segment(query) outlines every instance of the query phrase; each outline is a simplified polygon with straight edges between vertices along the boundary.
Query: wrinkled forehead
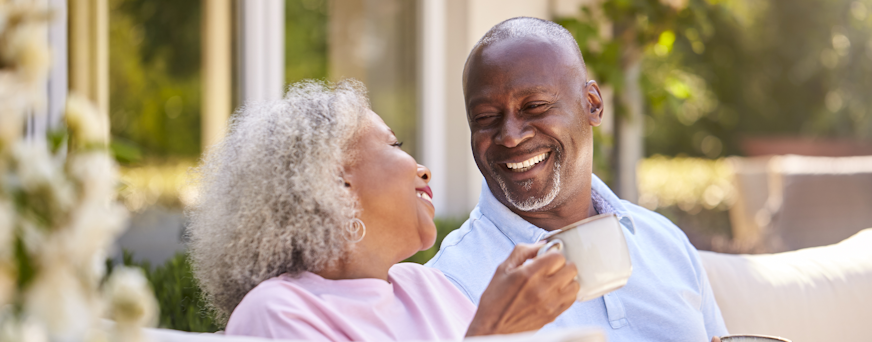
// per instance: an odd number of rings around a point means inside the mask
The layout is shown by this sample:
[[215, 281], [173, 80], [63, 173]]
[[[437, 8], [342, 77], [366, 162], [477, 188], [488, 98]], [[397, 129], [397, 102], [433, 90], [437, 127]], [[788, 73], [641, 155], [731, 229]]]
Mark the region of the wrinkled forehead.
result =
[[547, 39], [532, 37], [510, 38], [479, 47], [471, 53], [464, 70], [463, 81], [466, 100], [477, 95], [487, 95], [482, 93], [506, 91], [517, 88], [544, 87], [557, 87], [566, 86], [575, 81], [586, 82], [586, 76], [584, 67], [576, 48], [563, 45]]

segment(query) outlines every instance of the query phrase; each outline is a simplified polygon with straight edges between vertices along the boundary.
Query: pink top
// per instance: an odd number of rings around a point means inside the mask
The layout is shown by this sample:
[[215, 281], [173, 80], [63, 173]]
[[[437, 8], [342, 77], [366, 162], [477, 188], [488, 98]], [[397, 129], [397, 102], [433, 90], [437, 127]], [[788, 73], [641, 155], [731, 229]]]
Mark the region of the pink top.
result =
[[226, 334], [313, 341], [388, 341], [411, 340], [459, 340], [463, 338], [476, 310], [474, 304], [465, 296], [438, 270], [411, 263], [401, 263], [393, 266], [389, 271], [388, 282], [374, 278], [339, 280], [329, 280], [309, 272], [304, 272], [297, 278], [283, 275], [264, 281], [249, 292], [234, 310], [226, 328]]

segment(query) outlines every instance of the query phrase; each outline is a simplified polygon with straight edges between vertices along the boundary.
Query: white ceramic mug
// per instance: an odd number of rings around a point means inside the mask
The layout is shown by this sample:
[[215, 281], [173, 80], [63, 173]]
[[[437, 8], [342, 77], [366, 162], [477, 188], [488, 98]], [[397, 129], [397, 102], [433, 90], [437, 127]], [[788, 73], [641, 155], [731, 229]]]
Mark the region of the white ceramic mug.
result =
[[546, 244], [540, 248], [537, 255], [541, 255], [553, 249], [559, 250], [566, 258], [577, 266], [578, 272], [576, 279], [580, 286], [577, 298], [579, 302], [597, 298], [622, 287], [627, 283], [632, 271], [632, 265], [625, 237], [617, 215], [613, 214], [604, 214], [591, 217], [572, 224], [552, 232], [544, 238]]

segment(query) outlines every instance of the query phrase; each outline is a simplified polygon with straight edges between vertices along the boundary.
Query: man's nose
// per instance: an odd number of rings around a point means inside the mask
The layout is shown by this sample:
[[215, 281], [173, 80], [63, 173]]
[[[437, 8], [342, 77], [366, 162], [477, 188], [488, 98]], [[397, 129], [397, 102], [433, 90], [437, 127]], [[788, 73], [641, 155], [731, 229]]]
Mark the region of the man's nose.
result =
[[533, 130], [526, 121], [518, 117], [516, 113], [511, 113], [506, 116], [503, 122], [500, 130], [497, 136], [495, 137], [494, 142], [509, 148], [513, 148], [519, 145], [526, 140], [531, 139], [534, 135]]

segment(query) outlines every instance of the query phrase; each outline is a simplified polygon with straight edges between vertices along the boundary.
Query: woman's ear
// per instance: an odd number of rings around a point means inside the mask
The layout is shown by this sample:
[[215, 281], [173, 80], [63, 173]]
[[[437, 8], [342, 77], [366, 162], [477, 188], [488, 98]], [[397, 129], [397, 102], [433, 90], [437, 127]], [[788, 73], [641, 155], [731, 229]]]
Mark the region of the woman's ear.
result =
[[352, 186], [352, 181], [353, 175], [349, 174], [348, 169], [349, 168], [345, 167], [340, 172], [339, 176], [337, 177], [338, 181], [342, 183], [346, 188], [351, 188]]
[[602, 122], [602, 118], [604, 110], [604, 104], [599, 87], [594, 80], [590, 80], [585, 85], [585, 100], [589, 111], [588, 116], [588, 120], [591, 126], [599, 126]]

